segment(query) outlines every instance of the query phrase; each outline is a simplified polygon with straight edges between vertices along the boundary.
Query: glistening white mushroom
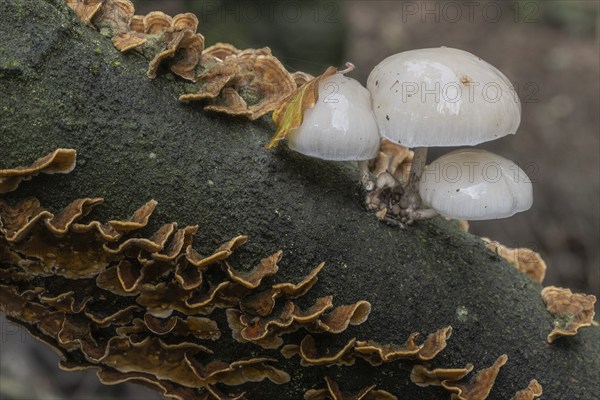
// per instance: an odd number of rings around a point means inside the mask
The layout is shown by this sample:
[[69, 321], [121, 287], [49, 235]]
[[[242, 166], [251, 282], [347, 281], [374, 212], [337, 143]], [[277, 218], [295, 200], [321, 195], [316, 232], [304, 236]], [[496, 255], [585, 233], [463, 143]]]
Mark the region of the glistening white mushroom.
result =
[[493, 153], [484, 150], [474, 149], [461, 149], [449, 153], [439, 158], [426, 167], [421, 177], [419, 189], [423, 202], [441, 214], [452, 218], [468, 220], [485, 220], [509, 217], [518, 212], [528, 210], [531, 206], [533, 201], [531, 181], [524, 171], [513, 162]]
[[508, 79], [496, 68], [472, 54], [462, 50], [443, 47], [407, 51], [389, 57], [374, 68], [368, 79], [367, 87], [371, 93], [374, 113], [382, 136], [404, 146], [416, 148], [411, 173], [401, 205], [411, 211], [418, 209], [420, 202], [417, 192], [419, 180], [425, 163], [427, 146], [451, 146], [474, 145], [515, 133], [520, 123], [521, 105]]
[[298, 128], [291, 130], [287, 137], [289, 148], [306, 155], [321, 159], [339, 161], [359, 161], [363, 183], [368, 182], [368, 171], [366, 162], [360, 162], [375, 158], [378, 153], [380, 140], [378, 129], [371, 106], [371, 97], [369, 92], [356, 80], [346, 77], [341, 73], [337, 73], [320, 81], [318, 89], [319, 97], [314, 107], [305, 111], [302, 124]]

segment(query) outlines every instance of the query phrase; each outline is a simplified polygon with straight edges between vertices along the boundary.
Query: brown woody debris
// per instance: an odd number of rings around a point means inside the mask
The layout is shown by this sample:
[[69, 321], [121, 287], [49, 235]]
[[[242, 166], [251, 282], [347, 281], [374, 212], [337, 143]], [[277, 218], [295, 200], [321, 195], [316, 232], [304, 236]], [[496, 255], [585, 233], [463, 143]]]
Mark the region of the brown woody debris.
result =
[[6, 193], [15, 190], [23, 180], [29, 180], [40, 173], [51, 174], [55, 174], [59, 173], [64, 174], [71, 172], [75, 168], [76, 162], [76, 151], [72, 149], [64, 149], [60, 148], [49, 154], [35, 161], [31, 166], [2, 170], [0, 168], [0, 193]]
[[423, 365], [418, 364], [413, 366], [410, 377], [411, 381], [417, 385], [422, 387], [431, 386], [441, 386], [443, 381], [457, 381], [462, 379], [470, 373], [474, 368], [472, 364], [468, 364], [463, 368], [440, 368], [430, 369]]
[[304, 396], [304, 400], [397, 400], [397, 397], [386, 391], [382, 390], [375, 390], [376, 385], [369, 386], [361, 390], [355, 395], [349, 395], [342, 393], [337, 383], [330, 378], [326, 377], [326, 389], [311, 389], [306, 392]]
[[554, 324], [554, 328], [547, 338], [548, 342], [550, 343], [562, 336], [575, 336], [581, 327], [591, 326], [594, 315], [594, 305], [596, 301], [596, 297], [592, 295], [588, 295], [577, 293], [572, 293], [571, 290], [550, 286], [542, 290], [541, 295], [549, 313], [555, 318]]
[[500, 356], [491, 367], [479, 371], [469, 384], [464, 384], [458, 383], [451, 381], [443, 381], [442, 386], [447, 390], [452, 392], [451, 399], [454, 400], [485, 400], [488, 396], [495, 382], [497, 376], [501, 367], [509, 360], [506, 354]]
[[527, 248], [509, 248], [496, 241], [483, 237], [482, 239], [488, 249], [503, 258], [520, 271], [529, 276], [534, 281], [541, 284], [545, 276], [547, 265], [541, 257], [539, 253]]
[[543, 392], [542, 387], [537, 380], [533, 379], [530, 382], [527, 388], [516, 393], [514, 399], [515, 400], [534, 400], [537, 398], [541, 397]]

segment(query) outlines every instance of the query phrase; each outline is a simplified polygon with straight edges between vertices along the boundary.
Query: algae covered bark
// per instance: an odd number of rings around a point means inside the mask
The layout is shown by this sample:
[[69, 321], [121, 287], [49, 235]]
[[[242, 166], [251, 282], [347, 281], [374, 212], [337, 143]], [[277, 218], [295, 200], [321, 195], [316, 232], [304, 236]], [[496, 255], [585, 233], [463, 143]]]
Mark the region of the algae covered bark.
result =
[[[430, 333], [450, 324], [454, 331], [445, 349], [431, 362], [437, 368], [457, 368], [472, 363], [477, 371], [492, 364], [503, 353], [510, 357], [499, 373], [489, 399], [508, 399], [535, 378], [543, 387], [546, 398], [593, 399], [598, 391], [600, 332], [597, 327], [582, 330], [577, 336], [558, 340], [550, 346], [545, 339], [554, 324], [540, 297], [541, 287], [490, 252], [479, 238], [462, 232], [456, 225], [439, 219], [403, 230], [386, 226], [365, 210], [363, 197], [351, 166], [322, 162], [297, 155], [283, 148], [268, 152], [263, 149], [274, 130], [268, 119], [251, 122], [206, 114], [198, 106], [181, 104], [177, 99], [184, 84], [163, 75], [153, 81], [146, 77], [147, 62], [140, 57], [120, 55], [109, 40], [77, 21], [61, 0], [11, 0], [0, 3], [0, 170], [28, 164], [60, 147], [78, 150], [77, 168], [68, 175], [41, 175], [22, 183], [17, 191], [2, 195], [2, 199], [13, 204], [32, 195], [53, 212], [58, 212], [79, 197], [104, 197], [105, 203], [94, 210], [93, 218], [103, 221], [125, 218], [153, 198], [159, 203], [147, 227], [149, 233], [174, 220], [181, 226], [200, 224], [194, 245], [201, 254], [238, 235], [249, 235], [249, 240], [236, 256], [236, 264], [252, 266], [266, 255], [283, 250], [277, 277], [282, 282], [298, 282], [323, 260], [326, 264], [301, 307], [309, 307], [317, 297], [333, 295], [337, 304], [352, 304], [365, 299], [373, 305], [368, 319], [360, 326], [351, 326], [339, 335], [317, 334], [315, 338], [319, 348], [341, 349], [350, 339], [400, 345], [415, 331]], [[397, 361], [374, 367], [360, 359], [351, 366], [301, 366], [298, 356], [286, 359], [276, 350], [264, 349], [251, 343], [240, 344], [233, 339], [223, 311], [210, 314], [223, 331], [214, 347], [220, 358], [231, 362], [245, 356], [276, 358], [278, 368], [292, 375], [291, 383], [278, 385], [266, 381], [241, 387], [251, 399], [299, 399], [307, 389], [323, 387], [325, 375], [353, 394], [372, 384], [401, 398], [444, 399], [450, 395], [440, 387], [419, 387], [410, 382], [411, 362]], [[306, 332], [283, 336], [286, 343], [299, 344]], [[2, 259], [2, 269], [11, 263]]]

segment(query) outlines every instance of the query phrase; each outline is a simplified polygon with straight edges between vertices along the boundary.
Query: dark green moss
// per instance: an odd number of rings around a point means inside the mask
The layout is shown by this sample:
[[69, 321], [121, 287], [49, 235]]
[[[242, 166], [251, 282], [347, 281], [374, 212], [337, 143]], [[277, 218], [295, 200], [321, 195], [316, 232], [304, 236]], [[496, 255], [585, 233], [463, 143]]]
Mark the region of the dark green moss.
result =
[[[176, 93], [183, 91], [184, 82], [146, 78], [147, 61], [136, 55], [122, 57], [107, 39], [77, 22], [60, 0], [9, 1], [0, 3], [0, 57], [18, 62], [10, 68], [0, 66], [0, 168], [26, 164], [60, 146], [78, 149], [78, 167], [70, 175], [42, 175], [22, 184], [18, 191], [6, 196], [11, 202], [32, 195], [56, 211], [78, 197], [101, 196], [107, 200], [94, 215], [101, 219], [125, 217], [152, 197], [160, 202], [151, 226], [172, 221], [201, 225], [196, 246], [201, 250], [239, 234], [249, 234], [250, 240], [237, 257], [248, 266], [279, 249], [285, 251], [278, 279], [297, 280], [322, 260], [328, 263], [310, 296], [334, 294], [336, 306], [366, 298], [374, 307], [368, 322], [337, 337], [321, 336], [319, 340], [338, 343], [351, 337], [400, 344], [413, 330], [428, 333], [448, 324], [455, 328], [448, 347], [435, 361], [436, 366], [456, 367], [472, 361], [479, 369], [490, 365], [500, 354], [508, 353], [509, 361], [500, 374], [490, 399], [508, 399], [535, 377], [542, 384], [547, 399], [594, 399], [598, 391], [600, 332], [597, 328], [584, 329], [578, 336], [559, 340], [551, 346], [544, 340], [554, 324], [539, 295], [541, 288], [484, 248], [480, 239], [459, 230], [455, 224], [439, 219], [404, 230], [386, 226], [365, 210], [354, 166], [312, 160], [281, 148], [268, 152], [263, 149], [274, 129], [267, 119], [253, 123], [206, 114], [196, 105], [178, 103]], [[449, 394], [438, 388], [419, 388], [409, 382], [410, 365], [396, 363], [372, 369], [360, 361], [352, 368], [302, 368], [294, 358], [280, 365], [292, 374], [292, 383], [281, 387], [266, 383], [247, 387], [252, 398], [297, 398], [309, 387], [322, 386], [324, 374], [336, 378], [344, 388], [356, 389], [373, 383], [405, 399], [447, 399]], [[256, 354], [278, 355], [255, 347], [237, 344], [225, 333], [218, 350], [227, 359]], [[226, 326], [221, 313], [217, 315], [221, 326]], [[26, 18], [28, 29], [21, 29]]]

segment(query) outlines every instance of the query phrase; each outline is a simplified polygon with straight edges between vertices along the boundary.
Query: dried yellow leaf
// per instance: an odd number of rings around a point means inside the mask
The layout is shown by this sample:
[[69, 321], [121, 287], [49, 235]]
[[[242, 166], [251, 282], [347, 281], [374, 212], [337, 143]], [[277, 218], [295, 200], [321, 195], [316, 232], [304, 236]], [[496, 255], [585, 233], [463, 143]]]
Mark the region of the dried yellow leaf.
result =
[[351, 63], [346, 63], [347, 69], [340, 71], [334, 67], [328, 67], [326, 71], [321, 75], [310, 80], [298, 88], [283, 104], [273, 111], [272, 117], [278, 130], [265, 148], [270, 149], [277, 146], [278, 142], [286, 137], [290, 131], [301, 126], [303, 119], [304, 111], [314, 107], [318, 100], [318, 90], [320, 81], [337, 73], [345, 73], [351, 71], [354, 67]]

